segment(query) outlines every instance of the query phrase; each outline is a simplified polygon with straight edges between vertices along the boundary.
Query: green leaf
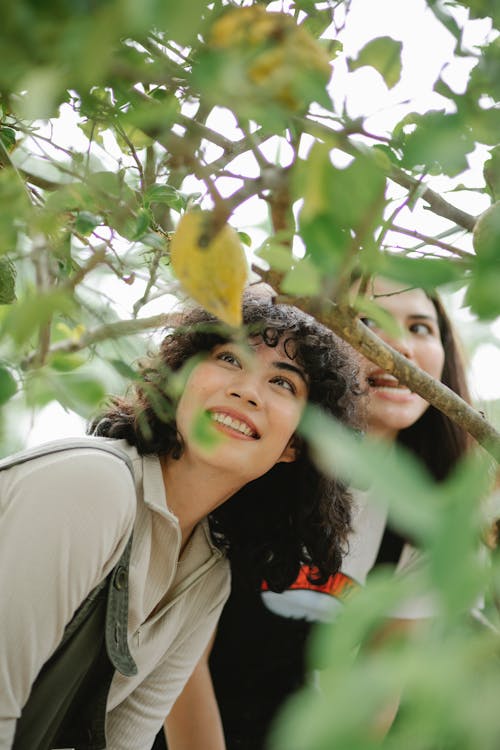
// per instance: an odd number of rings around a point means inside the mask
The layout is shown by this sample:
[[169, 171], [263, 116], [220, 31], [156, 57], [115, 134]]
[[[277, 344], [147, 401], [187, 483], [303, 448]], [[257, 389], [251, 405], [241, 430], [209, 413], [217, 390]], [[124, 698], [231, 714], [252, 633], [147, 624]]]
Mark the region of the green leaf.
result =
[[164, 184], [154, 184], [145, 191], [143, 198], [144, 205], [147, 207], [152, 204], [156, 203], [165, 204], [177, 211], [182, 212], [186, 207], [186, 197], [172, 186]]
[[237, 231], [238, 235], [242, 244], [248, 247], [252, 247], [252, 239], [249, 234], [240, 230]]
[[329, 274], [336, 274], [346, 254], [355, 241], [362, 245], [369, 243], [375, 229], [382, 222], [385, 203], [385, 191], [386, 181], [385, 172], [371, 152], [359, 156], [343, 169], [332, 166], [328, 146], [322, 145], [311, 149], [310, 158], [298, 166], [295, 172], [295, 199], [302, 194], [304, 202], [299, 215], [299, 225], [308, 255], [323, 272]]
[[485, 181], [495, 201], [500, 200], [500, 145], [498, 145], [491, 150], [489, 159], [484, 163], [483, 173]]
[[97, 226], [103, 223], [102, 217], [87, 211], [80, 211], [77, 215], [75, 221], [75, 230], [80, 234], [89, 236]]
[[106, 396], [106, 392], [104, 386], [98, 379], [91, 375], [81, 372], [69, 372], [60, 375], [54, 382], [54, 391], [57, 398], [62, 405], [72, 409], [83, 416], [88, 416], [92, 411], [96, 409]]
[[412, 133], [406, 136], [403, 151], [402, 165], [407, 168], [413, 168], [437, 174], [443, 172], [450, 176], [454, 176], [466, 170], [468, 166], [466, 155], [474, 149], [475, 143], [461, 115], [457, 113], [453, 114], [437, 111], [433, 111], [421, 116], [416, 115], [413, 119], [417, 126]]
[[0, 258], [0, 304], [12, 304], [16, 299], [15, 282], [16, 284], [16, 268], [10, 259], [4, 256]]
[[199, 445], [204, 448], [209, 450], [214, 449], [225, 439], [214, 427], [213, 421], [207, 412], [202, 410], [197, 413], [191, 427], [191, 438]]
[[50, 320], [55, 313], [60, 312], [68, 314], [72, 312], [74, 303], [70, 295], [62, 290], [53, 290], [43, 294], [34, 294], [26, 296], [10, 309], [2, 322], [2, 333], [9, 336], [18, 345], [24, 344], [34, 332]]
[[61, 353], [55, 353], [51, 355], [48, 363], [50, 367], [59, 372], [69, 372], [79, 368], [85, 364], [87, 360], [85, 357], [78, 353]]
[[289, 271], [296, 260], [290, 251], [282, 245], [274, 243], [270, 240], [265, 242], [263, 246], [256, 252], [256, 255], [266, 261], [273, 269], [283, 272]]
[[419, 287], [432, 292], [436, 287], [462, 279], [463, 270], [455, 263], [447, 259], [429, 258], [411, 258], [401, 254], [391, 253], [385, 253], [377, 256], [376, 272], [382, 275], [403, 283], [410, 287]]
[[57, 108], [63, 83], [62, 71], [52, 67], [38, 67], [30, 70], [20, 84], [20, 89], [24, 91], [19, 104], [19, 110], [22, 117], [28, 120], [45, 119], [57, 116]]
[[291, 269], [286, 274], [281, 284], [281, 288], [284, 293], [297, 296], [315, 296], [321, 291], [321, 274], [318, 268], [310, 259], [306, 257], [301, 260]]
[[135, 214], [128, 216], [124, 220], [116, 214], [113, 216], [115, 226], [123, 237], [131, 241], [136, 241], [140, 239], [145, 235], [149, 228], [151, 220], [151, 213], [149, 209], [143, 208], [139, 208]]
[[476, 222], [473, 232], [473, 244], [475, 252], [477, 256], [477, 262], [482, 265], [489, 264], [500, 264], [500, 199], [482, 213]]
[[135, 380], [139, 379], [139, 376], [136, 370], [135, 370], [127, 363], [122, 360], [116, 359], [108, 360], [112, 366], [121, 376], [127, 380]]
[[375, 322], [378, 326], [389, 334], [395, 337], [401, 337], [401, 328], [392, 315], [383, 308], [378, 305], [375, 301], [364, 295], [358, 295], [354, 301], [353, 306], [359, 313], [362, 318], [369, 318]]
[[493, 320], [500, 315], [500, 297], [499, 293], [500, 285], [500, 263], [494, 264], [488, 264], [484, 266], [477, 264], [475, 267], [474, 275], [470, 281], [466, 293], [465, 302], [478, 317], [484, 320]]
[[372, 66], [380, 73], [389, 89], [394, 87], [400, 80], [402, 68], [401, 59], [402, 43], [390, 37], [379, 37], [368, 42], [355, 59], [348, 61], [349, 70], [353, 71], [364, 66]]
[[17, 391], [17, 383], [11, 372], [6, 368], [0, 365], [0, 405], [4, 404], [14, 396]]
[[311, 454], [319, 467], [329, 475], [337, 475], [353, 486], [364, 489], [368, 487], [375, 500], [389, 503], [393, 520], [414, 539], [431, 538], [435, 524], [435, 492], [430, 478], [415, 458], [401, 448], [390, 452], [382, 442], [366, 437], [362, 440], [316, 407], [309, 404], [305, 411], [299, 427], [299, 432], [308, 442]]
[[0, 127], [0, 139], [7, 151], [11, 151], [15, 147], [16, 143], [16, 131], [11, 128], [4, 126]]

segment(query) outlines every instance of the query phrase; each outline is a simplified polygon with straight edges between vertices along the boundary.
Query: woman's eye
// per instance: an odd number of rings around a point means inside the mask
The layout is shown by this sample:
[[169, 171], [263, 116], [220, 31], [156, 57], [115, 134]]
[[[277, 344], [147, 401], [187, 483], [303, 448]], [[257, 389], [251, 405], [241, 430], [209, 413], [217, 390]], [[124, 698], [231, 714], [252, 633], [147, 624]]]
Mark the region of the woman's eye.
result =
[[432, 335], [434, 332], [431, 326], [425, 323], [419, 322], [421, 323], [416, 323], [412, 324], [409, 328], [410, 332], [421, 336], [428, 335]]
[[240, 366], [240, 362], [237, 356], [233, 352], [229, 351], [224, 351], [216, 353], [216, 359], [220, 361], [226, 362], [231, 365]]
[[372, 319], [368, 317], [360, 317], [360, 322], [367, 327], [371, 329], [373, 329], [377, 328], [377, 326], [376, 322]]
[[276, 376], [278, 377], [273, 378], [271, 382], [290, 391], [291, 393], [296, 394], [297, 390], [294, 384], [289, 380], [280, 376]]

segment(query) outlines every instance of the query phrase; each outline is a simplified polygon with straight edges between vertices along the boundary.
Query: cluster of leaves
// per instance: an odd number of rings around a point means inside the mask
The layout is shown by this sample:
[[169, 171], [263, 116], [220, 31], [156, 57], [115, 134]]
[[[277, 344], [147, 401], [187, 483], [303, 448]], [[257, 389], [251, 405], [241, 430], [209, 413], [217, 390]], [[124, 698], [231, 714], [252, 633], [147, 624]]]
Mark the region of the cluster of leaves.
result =
[[[182, 215], [199, 202], [210, 214], [215, 233], [251, 197], [269, 208], [268, 235], [257, 254], [255, 273], [278, 283], [281, 293], [345, 311], [351, 273], [378, 274], [428, 289], [450, 282], [467, 287], [467, 301], [480, 319], [493, 320], [500, 312], [500, 35], [493, 30], [482, 48], [466, 48], [462, 13], [500, 23], [496, 0], [427, 0], [427, 7], [455, 39], [455, 55], [470, 63], [470, 76], [459, 94], [440, 76], [433, 86], [443, 102], [442, 110], [409, 113], [387, 133], [369, 133], [363, 117], [351, 119], [346, 108], [334, 102], [329, 85], [330, 63], [343, 60], [350, 72], [369, 66], [393, 89], [402, 75], [402, 43], [385, 35], [371, 40], [352, 58], [345, 57], [340, 40], [349, 18], [351, 0], [298, 0], [285, 9], [277, 2], [85, 0], [18, 0], [3, 8], [0, 41], [6, 63], [0, 69], [0, 401], [5, 415], [15, 403], [37, 408], [55, 399], [86, 417], [111, 387], [122, 387], [134, 377], [132, 363], [145, 344], [133, 335], [159, 326], [168, 316], [151, 315], [154, 302], [167, 306], [182, 294], [170, 267], [169, 240]], [[414, 586], [434, 587], [444, 615], [437, 626], [416, 641], [352, 661], [353, 650], [404, 592], [384, 579], [365, 591], [330, 632], [318, 636], [317, 649], [330, 666], [324, 673], [324, 702], [303, 697], [287, 718], [279, 747], [307, 749], [372, 747], [369, 731], [373, 716], [402, 676], [407, 686], [406, 703], [387, 747], [494, 749], [499, 743], [493, 696], [498, 640], [471, 632], [463, 623], [463, 612], [488, 577], [476, 560], [477, 500], [484, 491], [484, 465], [473, 463], [438, 490], [410, 461], [399, 456], [387, 470], [373, 446], [359, 446], [315, 416], [306, 435], [329, 466], [352, 477], [364, 466], [375, 479], [379, 494], [391, 497], [393, 518], [429, 551], [430, 568]], [[485, 153], [484, 182], [476, 190], [490, 207], [479, 219], [431, 188], [433, 177], [448, 177], [456, 189], [477, 146]], [[438, 236], [427, 236], [410, 225], [411, 210], [423, 203], [446, 226]], [[209, 264], [200, 299], [212, 296], [217, 268]], [[3, 453], [14, 447], [0, 420]], [[393, 253], [399, 238], [410, 238], [415, 244]], [[193, 259], [207, 244], [199, 241], [187, 250]], [[303, 252], [294, 251], [297, 236]]]

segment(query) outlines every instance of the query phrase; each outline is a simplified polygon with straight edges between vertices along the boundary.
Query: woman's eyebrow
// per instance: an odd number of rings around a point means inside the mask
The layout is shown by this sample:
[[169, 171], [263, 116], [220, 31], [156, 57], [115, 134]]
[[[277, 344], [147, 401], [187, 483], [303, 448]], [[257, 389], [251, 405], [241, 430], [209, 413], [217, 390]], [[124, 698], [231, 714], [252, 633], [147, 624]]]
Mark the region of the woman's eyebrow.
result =
[[407, 317], [410, 319], [428, 320], [433, 321], [437, 323], [437, 316], [427, 314], [415, 313], [413, 314], [409, 314]]
[[290, 363], [279, 360], [280, 361], [273, 362], [273, 365], [276, 369], [289, 371], [294, 373], [298, 375], [303, 381], [308, 386], [308, 381], [306, 375], [302, 369]]

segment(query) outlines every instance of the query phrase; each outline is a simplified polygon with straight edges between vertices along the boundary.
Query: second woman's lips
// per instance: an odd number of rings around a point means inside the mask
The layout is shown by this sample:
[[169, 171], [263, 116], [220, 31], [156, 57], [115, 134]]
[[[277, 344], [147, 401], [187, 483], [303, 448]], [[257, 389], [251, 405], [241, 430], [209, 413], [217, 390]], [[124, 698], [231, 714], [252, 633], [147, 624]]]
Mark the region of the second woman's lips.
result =
[[367, 376], [367, 383], [372, 387], [381, 387], [399, 389], [407, 389], [407, 387], [399, 383], [399, 381], [392, 375], [382, 370], [378, 370], [371, 373]]

